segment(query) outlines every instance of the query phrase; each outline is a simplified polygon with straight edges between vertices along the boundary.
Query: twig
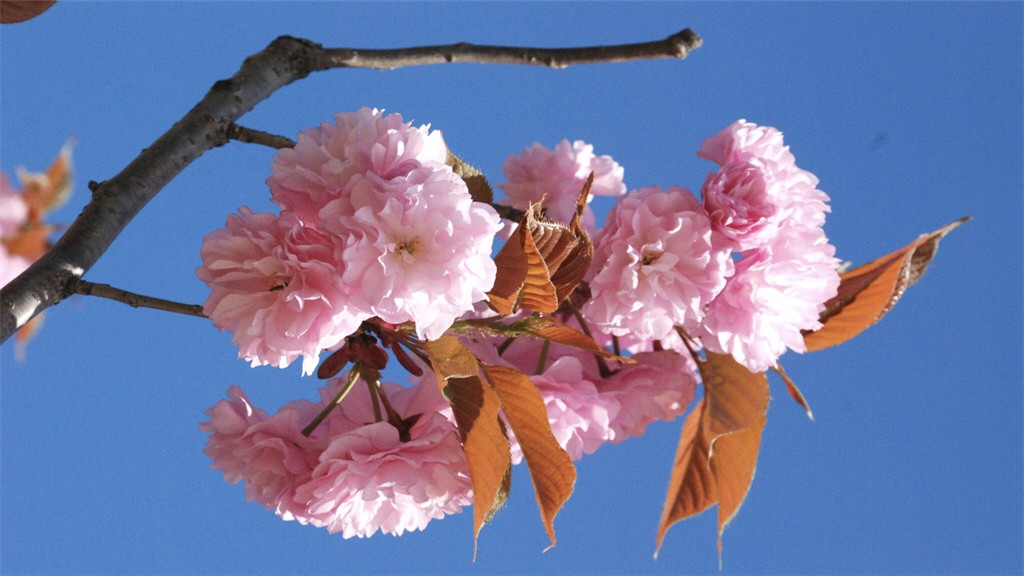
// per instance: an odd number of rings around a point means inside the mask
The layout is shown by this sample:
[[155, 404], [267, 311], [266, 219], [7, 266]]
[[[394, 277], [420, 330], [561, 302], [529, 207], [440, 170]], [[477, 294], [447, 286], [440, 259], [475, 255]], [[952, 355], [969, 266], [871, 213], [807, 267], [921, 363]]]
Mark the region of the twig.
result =
[[73, 293], [100, 297], [118, 301], [136, 308], [142, 307], [206, 318], [202, 306], [186, 304], [130, 292], [104, 284], [99, 284], [77, 279], [71, 284]]
[[343, 67], [385, 68], [455, 62], [496, 63], [563, 67], [568, 65], [659, 58], [683, 58], [702, 43], [698, 35], [687, 29], [661, 41], [626, 45], [560, 49], [479, 46], [469, 44], [385, 50], [326, 49], [310, 41], [284, 36], [277, 38], [265, 49], [247, 58], [233, 77], [215, 83], [201, 101], [117, 175], [95, 186], [91, 200], [57, 243], [27, 270], [0, 290], [0, 344], [36, 315], [74, 293], [73, 286], [95, 263], [138, 212], [169, 182], [204, 152], [230, 142], [229, 133], [237, 120], [280, 88], [317, 71]]
[[249, 128], [234, 123], [228, 126], [227, 137], [230, 139], [246, 143], [253, 143], [260, 144], [277, 149], [286, 148], [295, 148], [296, 142], [289, 138]]
[[572, 65], [621, 62], [657, 58], [671, 57], [683, 59], [693, 50], [701, 46], [703, 40], [691, 29], [685, 29], [661, 41], [617, 45], [570, 48], [533, 48], [478, 45], [466, 43], [387, 50], [330, 49], [324, 51], [325, 67], [345, 67], [387, 70], [403, 67], [448, 63], [475, 63], [529, 65], [541, 66], [558, 69]]

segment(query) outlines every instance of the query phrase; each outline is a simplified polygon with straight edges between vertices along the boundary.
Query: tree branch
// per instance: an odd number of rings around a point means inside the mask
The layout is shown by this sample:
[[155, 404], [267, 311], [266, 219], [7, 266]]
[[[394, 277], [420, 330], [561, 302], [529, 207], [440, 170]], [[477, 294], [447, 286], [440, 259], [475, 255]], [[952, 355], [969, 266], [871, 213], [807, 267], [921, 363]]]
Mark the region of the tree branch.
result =
[[80, 215], [51, 249], [27, 270], [0, 290], [0, 344], [39, 313], [74, 293], [74, 285], [95, 263], [137, 213], [169, 182], [206, 151], [227, 143], [234, 123], [257, 104], [282, 87], [317, 71], [343, 67], [389, 68], [455, 62], [495, 63], [548, 66], [556, 68], [578, 64], [658, 58], [685, 58], [688, 53], [701, 45], [700, 37], [688, 29], [657, 42], [568, 49], [518, 48], [464, 44], [388, 50], [326, 49], [310, 41], [284, 36], [275, 39], [268, 47], [246, 59], [236, 74], [229, 79], [216, 82], [200, 102], [117, 175], [91, 188], [94, 195]]
[[232, 124], [228, 126], [227, 138], [246, 143], [252, 143], [259, 144], [277, 149], [286, 148], [294, 148], [296, 145], [296, 141], [286, 137], [245, 127], [237, 124]]
[[118, 301], [136, 308], [144, 307], [187, 315], [205, 318], [202, 305], [193, 305], [152, 297], [130, 292], [104, 284], [99, 284], [77, 279], [71, 285], [73, 293], [77, 294], [100, 297]]

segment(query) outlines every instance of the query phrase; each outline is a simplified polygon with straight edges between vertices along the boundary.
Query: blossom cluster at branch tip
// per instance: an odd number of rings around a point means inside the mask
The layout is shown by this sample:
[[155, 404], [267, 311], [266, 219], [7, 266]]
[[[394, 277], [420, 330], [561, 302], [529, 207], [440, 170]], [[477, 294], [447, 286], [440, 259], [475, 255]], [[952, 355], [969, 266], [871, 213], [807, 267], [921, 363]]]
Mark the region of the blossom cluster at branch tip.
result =
[[[595, 175], [590, 192], [614, 202], [600, 228], [587, 205], [582, 224], [595, 237], [592, 259], [581, 286], [553, 316], [621, 356], [607, 357], [535, 336], [511, 337], [463, 323], [455, 334], [482, 366], [505, 366], [526, 375], [541, 397], [554, 439], [572, 460], [645, 432], [647, 425], [681, 416], [693, 402], [699, 378], [696, 361], [700, 349], [729, 355], [754, 373], [771, 369], [786, 350], [805, 351], [802, 331], [817, 329], [824, 303], [838, 292], [838, 261], [823, 229], [829, 201], [814, 175], [798, 167], [779, 130], [739, 120], [703, 142], [697, 155], [718, 165], [704, 180], [698, 196], [683, 186], [625, 188], [622, 166], [586, 142], [563, 140], [551, 150], [537, 143], [506, 159], [503, 204], [523, 210], [540, 201], [547, 220], [569, 223], [588, 175]], [[351, 333], [373, 326], [413, 324], [418, 340], [433, 340], [448, 334], [455, 319], [501, 322], [485, 304], [497, 272], [490, 246], [502, 225], [493, 207], [472, 201], [464, 181], [446, 164], [448, 153], [440, 133], [403, 122], [400, 116], [364, 108], [300, 133], [295, 148], [278, 151], [267, 183], [280, 214], [260, 213], [244, 208], [204, 239], [198, 276], [212, 288], [204, 308], [217, 327], [232, 332], [241, 356], [255, 365], [285, 366], [302, 357], [304, 373], [312, 373], [323, 350], [339, 349]], [[422, 529], [430, 520], [460, 511], [473, 496], [453, 407], [440, 395], [434, 371], [414, 369], [416, 361], [403, 353], [402, 364], [417, 376], [408, 388], [388, 382], [377, 392], [359, 385], [306, 436], [303, 431], [334, 399], [347, 377], [329, 380], [318, 402], [294, 401], [271, 415], [255, 407], [236, 386], [209, 411], [207, 453], [228, 482], [244, 482], [246, 495], [288, 519], [319, 526], [348, 537]], [[388, 399], [403, 421], [383, 417], [372, 400], [378, 392]], [[512, 429], [505, 420], [513, 464], [525, 459]], [[537, 319], [524, 310], [509, 321]]]
[[464, 181], [446, 164], [447, 150], [440, 133], [403, 122], [400, 116], [366, 108], [336, 115], [334, 121], [300, 133], [295, 148], [278, 151], [268, 183], [273, 201], [281, 208], [280, 214], [254, 213], [246, 208], [228, 219], [227, 226], [204, 237], [198, 276], [212, 289], [203, 309], [218, 328], [232, 332], [241, 357], [256, 365], [286, 366], [301, 356], [304, 374], [312, 373], [322, 351], [337, 346], [370, 317], [393, 323], [414, 322], [418, 337], [434, 340], [479, 301], [494, 282], [496, 268], [489, 254], [501, 221], [491, 206], [473, 201]]

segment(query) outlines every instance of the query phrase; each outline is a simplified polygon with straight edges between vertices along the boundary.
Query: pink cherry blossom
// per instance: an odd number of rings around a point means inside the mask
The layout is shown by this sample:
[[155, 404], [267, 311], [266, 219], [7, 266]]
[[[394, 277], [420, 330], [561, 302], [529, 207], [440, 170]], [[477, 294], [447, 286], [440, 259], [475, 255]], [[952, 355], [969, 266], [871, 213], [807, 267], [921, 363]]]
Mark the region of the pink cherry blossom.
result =
[[343, 278], [354, 300], [367, 303], [374, 314], [388, 323], [414, 321], [419, 338], [435, 339], [441, 336], [460, 315], [474, 310], [474, 303], [484, 300], [495, 279], [496, 267], [490, 255], [494, 237], [502, 225], [492, 206], [472, 201], [464, 181], [446, 166], [417, 168], [404, 177], [381, 182], [374, 200], [360, 207], [349, 218], [329, 204], [322, 212], [322, 227], [344, 241], [342, 258], [347, 266]]
[[200, 424], [200, 430], [210, 434], [204, 452], [213, 459], [212, 467], [223, 472], [225, 480], [231, 483], [244, 482], [246, 498], [276, 511], [282, 518], [308, 523], [304, 505], [295, 499], [295, 488], [308, 481], [317, 462], [317, 454], [312, 441], [301, 434], [301, 429], [316, 413], [311, 402], [298, 401], [285, 406], [273, 416], [254, 406], [237, 385], [228, 389], [229, 400], [221, 400], [206, 412], [210, 420]]
[[606, 404], [617, 405], [618, 409], [610, 419], [608, 441], [618, 443], [629, 437], [642, 436], [650, 423], [661, 420], [668, 421], [683, 413], [694, 398], [697, 381], [695, 365], [688, 355], [671, 350], [637, 353], [631, 357], [636, 362], [625, 364], [615, 374], [597, 384], [601, 395], [615, 400]]
[[[358, 383], [338, 408], [325, 420], [324, 447], [310, 480], [297, 489], [296, 498], [304, 503], [311, 522], [332, 532], [341, 532], [344, 538], [370, 536], [377, 532], [400, 535], [405, 531], [423, 529], [430, 520], [458, 512], [472, 503], [471, 485], [458, 431], [450, 421], [436, 411], [444, 401], [436, 387], [403, 388], [397, 384], [385, 383], [384, 388], [393, 407], [404, 418], [416, 417], [404, 441], [398, 429], [387, 421], [376, 422], [366, 388]], [[325, 401], [332, 397], [340, 379], [330, 384], [324, 396]]]
[[839, 282], [834, 247], [829, 244], [820, 228], [783, 227], [772, 245], [746, 256], [736, 264], [736, 272], [720, 295], [710, 305], [700, 333], [704, 346], [710, 350], [731, 355], [755, 373], [771, 368], [787, 348], [799, 352], [806, 351], [801, 330], [814, 330], [820, 327], [819, 316], [827, 300], [836, 294]]
[[713, 231], [729, 240], [734, 250], [741, 251], [760, 247], [767, 243], [776, 233], [779, 225], [780, 197], [784, 192], [780, 186], [773, 186], [774, 180], [759, 160], [751, 158], [751, 161], [733, 162], [725, 164], [718, 173], [709, 173], [702, 188], [703, 204], [708, 213]]
[[[595, 176], [588, 202], [595, 196], [620, 196], [627, 191], [623, 181], [624, 169], [609, 156], [595, 156], [593, 146], [581, 140], [573, 141], [563, 140], [552, 150], [536, 142], [517, 155], [510, 155], [503, 167], [508, 182], [500, 185], [506, 195], [499, 203], [524, 210], [532, 203], [537, 203], [544, 199], [544, 207], [549, 219], [567, 224], [574, 215], [580, 193], [591, 171]], [[594, 232], [594, 216], [589, 207], [584, 211], [583, 224], [588, 231]]]
[[197, 276], [212, 289], [204, 305], [204, 311], [218, 328], [234, 333], [233, 342], [239, 346], [239, 357], [249, 360], [253, 366], [269, 364], [283, 368], [302, 355], [304, 373], [312, 373], [322, 351], [335, 346], [359, 327], [361, 321], [373, 315], [370, 310], [355, 307], [347, 297], [339, 272], [340, 254], [330, 238], [311, 228], [302, 225], [293, 213], [287, 212], [279, 216], [267, 213], [255, 213], [243, 206], [238, 214], [229, 216], [226, 227], [205, 236], [201, 252], [203, 266], [196, 270]]
[[388, 179], [404, 175], [418, 167], [443, 165], [447, 157], [447, 149], [440, 131], [429, 131], [429, 126], [413, 127], [398, 114], [384, 115], [383, 111], [365, 107], [353, 113], [339, 113], [334, 118], [335, 124], [326, 123], [299, 133], [296, 147], [279, 150], [272, 164], [273, 175], [267, 181], [274, 200], [283, 209], [295, 211], [305, 223], [314, 223], [322, 207], [332, 200], [348, 198], [353, 178], [370, 173]]
[[594, 297], [584, 305], [583, 314], [603, 331], [615, 335], [631, 334], [639, 339], [652, 340], [666, 337], [677, 324], [687, 328], [696, 327], [703, 317], [705, 305], [722, 289], [734, 266], [728, 249], [713, 242], [711, 223], [699, 201], [685, 188], [673, 187], [663, 191], [657, 186], [633, 191], [621, 198], [609, 214], [604, 230], [596, 242], [590, 286]]
[[583, 455], [592, 453], [609, 439], [610, 412], [618, 412], [618, 406], [612, 398], [602, 397], [596, 384], [584, 376], [583, 365], [578, 357], [564, 355], [556, 359], [539, 375], [534, 375], [529, 378], [536, 385], [544, 400], [551, 428], [555, 438], [573, 460], [580, 460]]
[[796, 166], [795, 158], [783, 141], [783, 134], [775, 128], [760, 126], [741, 119], [702, 143], [698, 156], [712, 161], [723, 167], [730, 163], [756, 161], [773, 185], [783, 189], [772, 194], [779, 203], [778, 218], [810, 226], [822, 226], [828, 209], [828, 196], [816, 187], [819, 181], [813, 174]]

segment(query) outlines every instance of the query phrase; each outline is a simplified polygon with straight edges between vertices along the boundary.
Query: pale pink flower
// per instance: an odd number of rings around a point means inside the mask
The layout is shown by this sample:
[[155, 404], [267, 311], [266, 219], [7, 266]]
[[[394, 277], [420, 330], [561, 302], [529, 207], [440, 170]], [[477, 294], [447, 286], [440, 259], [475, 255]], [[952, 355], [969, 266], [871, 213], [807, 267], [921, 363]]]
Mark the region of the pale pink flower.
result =
[[736, 264], [736, 273], [729, 281], [720, 295], [711, 302], [700, 332], [702, 342], [708, 350], [729, 354], [752, 371], [760, 372], [772, 367], [787, 348], [799, 352], [806, 350], [801, 330], [814, 330], [820, 327], [819, 316], [827, 300], [836, 294], [839, 282], [837, 267], [839, 263], [834, 257], [834, 247], [829, 244], [820, 228], [784, 227], [771, 245], [746, 256]]
[[[471, 485], [458, 431], [450, 421], [436, 411], [443, 401], [435, 385], [431, 391], [419, 386], [407, 389], [385, 382], [384, 388], [393, 407], [404, 418], [417, 417], [404, 442], [398, 429], [387, 421], [375, 422], [372, 406], [365, 386], [358, 382], [339, 407], [323, 422], [325, 446], [309, 481], [297, 489], [296, 498], [305, 503], [311, 523], [328, 528], [331, 533], [341, 532], [344, 537], [367, 537], [377, 532], [400, 535], [405, 531], [422, 530], [430, 520], [458, 512], [472, 503]], [[331, 392], [323, 394], [325, 401], [332, 399], [340, 378], [329, 385]]]
[[321, 208], [332, 200], [348, 198], [353, 177], [374, 174], [386, 180], [402, 176], [421, 166], [442, 166], [447, 158], [447, 149], [440, 131], [429, 131], [429, 126], [413, 127], [398, 114], [384, 115], [384, 111], [365, 107], [353, 113], [339, 113], [334, 118], [335, 122], [308, 129], [298, 135], [296, 147], [279, 149], [272, 164], [273, 175], [267, 181], [274, 201], [283, 209], [295, 211], [305, 223], [314, 223]]
[[564, 355], [553, 362], [539, 375], [529, 377], [537, 387], [545, 403], [550, 425], [555, 438], [573, 460], [580, 460], [583, 455], [593, 453], [610, 438], [610, 414], [619, 410], [615, 398], [601, 395], [596, 384], [585, 376], [582, 362], [574, 356]]
[[728, 249], [713, 242], [711, 224], [700, 202], [685, 188], [673, 187], [663, 191], [657, 186], [633, 191], [621, 198], [609, 214], [604, 230], [596, 242], [590, 284], [593, 296], [584, 306], [583, 314], [603, 331], [615, 335], [631, 334], [638, 339], [649, 340], [664, 338], [678, 325], [688, 328], [696, 327], [703, 317], [705, 305], [722, 289], [734, 266]]
[[309, 522], [304, 505], [295, 499], [295, 488], [308, 481], [317, 462], [317, 453], [313, 441], [301, 434], [301, 429], [317, 413], [312, 403], [300, 401], [288, 404], [272, 417], [252, 404], [238, 386], [232, 386], [228, 391], [229, 400], [221, 400], [206, 412], [210, 420], [200, 424], [200, 430], [210, 434], [204, 452], [213, 459], [212, 467], [223, 472], [225, 480], [230, 483], [244, 482], [246, 498], [273, 510], [285, 520], [297, 520], [304, 524]]
[[711, 302], [699, 334], [705, 346], [712, 351], [729, 353], [753, 371], [762, 371], [775, 365], [777, 358], [788, 348], [802, 353], [805, 349], [801, 331], [819, 328], [818, 318], [826, 300], [835, 295], [839, 281], [834, 250], [821, 229], [828, 211], [828, 196], [816, 188], [818, 180], [813, 174], [798, 168], [779, 131], [740, 120], [704, 142], [698, 155], [720, 164], [719, 174], [710, 174], [704, 185], [704, 203], [710, 214], [717, 234], [729, 239], [743, 255], [722, 293]]
[[344, 244], [342, 258], [347, 266], [343, 278], [354, 301], [367, 303], [374, 314], [388, 323], [414, 322], [419, 338], [435, 339], [441, 336], [458, 317], [473, 310], [475, 303], [484, 300], [495, 279], [496, 267], [491, 257], [492, 240], [502, 225], [496, 211], [488, 205], [472, 201], [464, 181], [446, 166], [417, 168], [404, 177], [381, 182], [375, 201], [359, 207], [350, 218], [329, 204], [322, 212], [322, 227], [341, 239]]
[[283, 368], [302, 355], [304, 374], [312, 373], [322, 351], [335, 346], [359, 327], [361, 321], [374, 315], [369, 311], [352, 305], [341, 282], [340, 253], [331, 239], [311, 228], [302, 225], [293, 213], [287, 212], [279, 216], [267, 213], [254, 213], [243, 206], [238, 215], [229, 215], [226, 227], [205, 236], [201, 252], [203, 266], [197, 269], [197, 276], [212, 289], [204, 305], [204, 311], [218, 328], [234, 333], [233, 342], [239, 346], [239, 357], [249, 360], [253, 366], [269, 364]]
[[724, 165], [718, 173], [709, 173], [702, 188], [702, 198], [714, 232], [728, 238], [734, 250], [741, 251], [764, 246], [778, 231], [781, 196], [786, 192], [774, 183], [774, 179], [759, 160], [751, 158], [751, 161], [733, 162]]
[[697, 381], [695, 365], [688, 355], [670, 349], [651, 352], [642, 352], [631, 356], [635, 363], [625, 363], [614, 375], [597, 383], [601, 396], [612, 397], [619, 408], [612, 416], [609, 425], [609, 442], [618, 443], [629, 437], [641, 436], [650, 423], [661, 420], [668, 421], [683, 413], [694, 398]]
[[795, 159], [788, 146], [784, 145], [782, 133], [775, 128], [761, 126], [742, 120], [738, 120], [714, 136], [704, 141], [697, 155], [723, 166], [731, 163], [756, 161], [771, 184], [781, 189], [772, 193], [779, 205], [777, 218], [810, 226], [821, 226], [829, 209], [827, 205], [829, 197], [816, 187], [819, 181], [813, 174], [796, 166]]
[[[501, 204], [524, 210], [532, 203], [537, 203], [544, 199], [544, 208], [549, 219], [567, 224], [574, 215], [580, 194], [590, 173], [594, 172], [595, 178], [588, 203], [595, 196], [620, 196], [627, 191], [623, 181], [624, 169], [608, 155], [596, 156], [591, 145], [579, 139], [571, 143], [566, 139], [559, 142], [553, 150], [538, 143], [526, 148], [519, 155], [510, 155], [503, 167], [508, 182], [500, 185], [507, 197], [500, 200]], [[583, 224], [590, 233], [594, 231], [594, 215], [588, 206], [583, 214]]]

